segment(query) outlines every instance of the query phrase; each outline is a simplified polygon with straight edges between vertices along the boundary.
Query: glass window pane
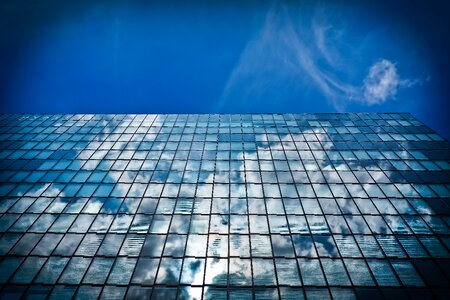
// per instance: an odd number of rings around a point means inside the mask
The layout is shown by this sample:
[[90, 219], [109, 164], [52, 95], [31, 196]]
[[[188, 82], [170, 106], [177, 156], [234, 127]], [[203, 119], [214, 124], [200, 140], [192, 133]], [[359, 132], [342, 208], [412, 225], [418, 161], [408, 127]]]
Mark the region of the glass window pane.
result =
[[123, 241], [125, 237], [125, 235], [113, 234], [107, 234], [104, 239], [102, 244], [99, 249], [97, 255], [106, 256], [116, 256], [118, 253]]
[[180, 257], [184, 256], [187, 237], [186, 235], [169, 234], [167, 237], [164, 250], [164, 256]]
[[288, 219], [290, 232], [293, 233], [307, 234], [309, 233], [309, 229], [308, 225], [304, 216], [288, 215], [287, 217]]
[[179, 283], [179, 279], [181, 271], [181, 267], [182, 259], [166, 258], [162, 258], [160, 264], [156, 281], [157, 284], [175, 285]]
[[376, 238], [387, 257], [406, 257], [406, 256], [397, 240], [394, 236], [376, 236]]
[[344, 262], [350, 276], [350, 278], [353, 284], [359, 286], [370, 286], [374, 285], [374, 282], [372, 278], [369, 270], [364, 260], [358, 259], [344, 259]]
[[153, 285], [155, 280], [158, 269], [159, 259], [155, 258], [139, 258], [138, 262], [137, 262], [134, 274], [133, 273], [132, 283], [136, 284], [147, 285]]
[[138, 256], [140, 253], [142, 247], [145, 240], [145, 235], [144, 235], [131, 234], [127, 235], [122, 245], [119, 255], [132, 256]]
[[248, 233], [249, 231], [249, 229], [247, 216], [237, 215], [231, 215], [230, 218], [230, 233], [243, 233], [241, 234]]
[[226, 259], [207, 258], [206, 264], [205, 275], [205, 284], [212, 284], [222, 286], [226, 286], [227, 284], [228, 264], [227, 259]]
[[134, 258], [120, 257], [118, 258], [117, 258], [112, 269], [107, 282], [108, 284], [121, 285], [126, 285], [130, 282], [131, 276], [132, 276], [137, 259]]
[[64, 269], [64, 268], [69, 260], [69, 258], [65, 257], [57, 257], [54, 256], [50, 257], [42, 268], [37, 277], [35, 281], [38, 283], [53, 284], [55, 284], [58, 279], [59, 276]]
[[257, 285], [272, 285], [276, 283], [275, 272], [274, 264], [272, 259], [252, 259], [253, 269], [253, 276], [254, 284]]
[[271, 235], [273, 252], [275, 257], [294, 257], [295, 255], [293, 246], [290, 235]]
[[192, 235], [192, 234], [188, 236], [188, 239], [186, 247], [186, 256], [202, 257], [206, 256], [207, 240], [208, 236], [206, 235]]
[[292, 235], [292, 239], [294, 244], [295, 251], [297, 256], [302, 257], [317, 257], [317, 254], [316, 249], [311, 236], [301, 235]]
[[204, 259], [192, 258], [185, 258], [183, 264], [183, 269], [182, 271], [180, 283], [183, 284], [197, 285], [201, 285], [203, 284], [203, 280], [205, 265], [205, 261]]
[[289, 229], [287, 221], [285, 216], [279, 216], [269, 215], [269, 221], [271, 233], [289, 234]]
[[321, 259], [321, 261], [327, 281], [329, 285], [342, 286], [347, 286], [351, 285], [350, 281], [348, 277], [342, 260], [338, 259], [328, 259], [324, 258], [326, 259]]
[[59, 279], [59, 283], [72, 284], [79, 284], [85, 273], [91, 261], [91, 258], [73, 257], [70, 261], [63, 273]]
[[250, 255], [250, 247], [249, 236], [247, 235], [230, 235], [229, 240], [230, 256], [249, 257]]
[[321, 286], [325, 285], [325, 281], [320, 264], [319, 260], [317, 259], [298, 259], [298, 263], [300, 268], [300, 272], [302, 276], [304, 286], [305, 285]]
[[60, 234], [54, 234], [48, 233], [44, 235], [44, 236], [39, 242], [33, 250], [31, 254], [36, 255], [48, 256], [52, 253], [54, 249], [58, 244], [64, 235]]
[[164, 235], [147, 235], [146, 238], [144, 245], [141, 251], [141, 256], [147, 256], [160, 257], [163, 250], [164, 244], [164, 243], [166, 236]]
[[395, 271], [404, 285], [409, 286], [424, 286], [424, 283], [415, 269], [411, 262], [407, 261], [392, 261], [392, 265]]
[[104, 284], [109, 274], [109, 272], [114, 262], [114, 258], [110, 258], [96, 257], [92, 262], [83, 280], [83, 283], [92, 284]]
[[251, 235], [251, 253], [253, 257], [272, 257], [272, 251], [271, 244], [269, 236], [257, 235]]
[[229, 284], [239, 286], [248, 286], [252, 285], [251, 263], [250, 259], [230, 258], [229, 263]]
[[28, 233], [23, 235], [21, 239], [17, 242], [9, 254], [21, 255], [25, 256], [29, 254], [36, 244], [38, 243], [42, 236], [42, 234], [36, 234]]
[[281, 282], [286, 285], [295, 286], [300, 286], [301, 284], [298, 269], [295, 264], [295, 260], [277, 258], [276, 260], [275, 258], [276, 272], [278, 279], [278, 281]]
[[13, 278], [12, 277], [12, 282], [15, 283], [30, 284], [33, 279], [45, 262], [47, 258], [32, 257], [28, 257], [23, 263], [15, 274]]
[[224, 235], [209, 234], [208, 249], [208, 256], [221, 257], [227, 257], [228, 255], [228, 237]]
[[54, 251], [53, 253], [54, 255], [69, 256], [73, 255], [78, 246], [78, 245], [83, 237], [83, 235], [79, 234], [66, 234], [62, 240], [60, 242], [58, 246]]
[[370, 268], [373, 273], [378, 285], [383, 286], [398, 286], [399, 284], [388, 262], [388, 261], [373, 260], [369, 260], [368, 263]]

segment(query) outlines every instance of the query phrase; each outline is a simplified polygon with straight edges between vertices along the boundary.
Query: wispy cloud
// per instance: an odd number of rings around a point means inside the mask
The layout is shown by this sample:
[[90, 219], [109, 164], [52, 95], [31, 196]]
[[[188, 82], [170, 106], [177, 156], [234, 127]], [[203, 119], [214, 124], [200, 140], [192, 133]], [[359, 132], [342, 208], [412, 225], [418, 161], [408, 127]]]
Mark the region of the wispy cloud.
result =
[[[309, 14], [296, 16], [283, 5], [275, 4], [268, 12], [260, 32], [247, 44], [224, 89], [219, 105], [225, 105], [228, 99], [239, 97], [244, 102], [250, 99], [253, 101], [262, 95], [276, 91], [281, 92], [285, 89], [294, 89], [300, 87], [315, 87], [332, 105], [338, 111], [343, 111], [349, 103], [359, 103], [363, 105], [379, 105], [395, 97], [399, 89], [411, 87], [422, 81], [401, 78], [397, 70], [396, 63], [384, 58], [375, 61], [367, 70], [366, 77], [358, 79], [348, 75], [352, 67], [345, 63], [337, 49], [342, 49], [343, 30], [331, 25], [327, 22], [328, 13], [320, 7], [317, 11], [308, 16]], [[342, 53], [351, 57], [357, 53]], [[348, 51], [357, 51], [347, 47], [343, 48]]]

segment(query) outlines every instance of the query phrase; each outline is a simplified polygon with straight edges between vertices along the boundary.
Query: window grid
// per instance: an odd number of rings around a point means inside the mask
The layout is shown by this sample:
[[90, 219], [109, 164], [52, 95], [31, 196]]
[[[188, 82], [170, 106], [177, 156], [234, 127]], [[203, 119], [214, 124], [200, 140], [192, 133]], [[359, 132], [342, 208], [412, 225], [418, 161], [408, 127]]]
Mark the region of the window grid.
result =
[[392, 290], [411, 296], [418, 290], [437, 298], [448, 292], [450, 268], [449, 143], [409, 114], [377, 113], [359, 114], [171, 115], [0, 115], [0, 293], [3, 297], [40, 294], [55, 297], [158, 297], [164, 294], [180, 298], [190, 296], [199, 298], [254, 297], [284, 298], [289, 296], [360, 297], [368, 290], [388, 298]]

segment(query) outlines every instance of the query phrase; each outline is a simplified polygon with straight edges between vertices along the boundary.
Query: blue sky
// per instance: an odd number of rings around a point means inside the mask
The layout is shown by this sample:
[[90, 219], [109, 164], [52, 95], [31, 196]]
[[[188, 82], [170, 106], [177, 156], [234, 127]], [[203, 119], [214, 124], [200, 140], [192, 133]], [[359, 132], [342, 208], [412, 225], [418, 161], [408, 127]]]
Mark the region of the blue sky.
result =
[[442, 1], [394, 1], [359, 1], [292, 1], [97, 1], [16, 0], [1, 2], [0, 10], [0, 112], [95, 113], [246, 113], [269, 112], [374, 112], [410, 112], [446, 137], [450, 137], [448, 92], [450, 63], [449, 10]]

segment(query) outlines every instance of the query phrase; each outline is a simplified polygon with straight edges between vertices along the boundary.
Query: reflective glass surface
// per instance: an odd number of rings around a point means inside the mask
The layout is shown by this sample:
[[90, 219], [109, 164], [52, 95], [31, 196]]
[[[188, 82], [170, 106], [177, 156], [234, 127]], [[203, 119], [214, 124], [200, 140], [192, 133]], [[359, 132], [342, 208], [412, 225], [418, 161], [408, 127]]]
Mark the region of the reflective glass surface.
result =
[[340, 299], [408, 297], [444, 298], [450, 294], [450, 143], [409, 114], [373, 113], [343, 114], [150, 115], [0, 115], [0, 297], [64, 299], [76, 298], [133, 299], [306, 299]]

